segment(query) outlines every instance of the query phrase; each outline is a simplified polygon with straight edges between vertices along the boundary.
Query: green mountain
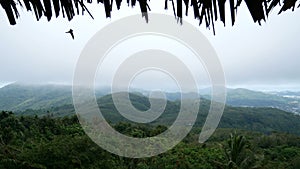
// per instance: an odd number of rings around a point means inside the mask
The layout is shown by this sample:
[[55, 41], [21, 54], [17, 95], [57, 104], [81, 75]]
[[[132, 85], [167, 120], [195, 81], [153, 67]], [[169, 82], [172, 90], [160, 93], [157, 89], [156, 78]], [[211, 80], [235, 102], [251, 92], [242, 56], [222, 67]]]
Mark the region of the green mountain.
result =
[[[67, 104], [72, 104], [72, 86], [66, 85], [36, 85], [22, 84], [14, 83], [0, 88], [0, 110], [17, 111], [23, 111], [29, 109], [35, 110], [42, 109], [49, 109], [66, 105]], [[105, 92], [96, 90], [96, 96], [103, 96]]]
[[[27, 85], [14, 83], [6, 86], [0, 89], [0, 110], [21, 111], [29, 109], [35, 110], [42, 109], [51, 109], [57, 107], [63, 106], [68, 104], [72, 104], [72, 92], [71, 94], [72, 86], [54, 85]], [[300, 113], [300, 97], [299, 93], [286, 91], [287, 92], [276, 92], [268, 93], [238, 88], [240, 89], [227, 89], [227, 97], [226, 104], [237, 107], [266, 107], [277, 108], [287, 112]], [[166, 96], [168, 100], [175, 101], [181, 99], [181, 93], [177, 92], [171, 93], [165, 92]], [[109, 90], [106, 88], [96, 89], [96, 96], [99, 97], [109, 93]], [[199, 91], [200, 92], [200, 96], [205, 98], [210, 99], [209, 93], [211, 89], [207, 88]], [[199, 96], [194, 93], [184, 93], [185, 98], [193, 99]], [[137, 92], [142, 93], [146, 96], [150, 95], [148, 91], [136, 89]]]
[[10, 84], [0, 89], [0, 109], [3, 110], [17, 111], [29, 109], [44, 109], [61, 106], [63, 105], [72, 103], [71, 92], [71, 86], [53, 85], [34, 85], [14, 84]]
[[[226, 106], [221, 121], [219, 125], [220, 128], [233, 128], [257, 131], [268, 133], [275, 131], [285, 132], [300, 135], [300, 116], [274, 108], [264, 108], [240, 107]], [[113, 103], [111, 95], [106, 95], [98, 99], [98, 104], [102, 113], [107, 120], [113, 123], [124, 122], [130, 122], [119, 114]], [[166, 108], [163, 114], [157, 119], [150, 124], [155, 125], [164, 125], [168, 126], [172, 124], [175, 120], [178, 114], [180, 107], [180, 101], [168, 101]], [[72, 104], [68, 104], [70, 105], [65, 105], [46, 110], [28, 110], [17, 113], [20, 115], [46, 115], [47, 112], [54, 116], [66, 116], [73, 115], [75, 112]], [[150, 108], [150, 104], [148, 98], [140, 94], [135, 94], [131, 93], [129, 94], [132, 105], [138, 109], [144, 111]], [[201, 127], [204, 123], [209, 110], [210, 105], [210, 101], [202, 98], [197, 119], [195, 125], [197, 127]]]
[[[263, 92], [250, 90], [241, 88], [233, 89], [227, 88], [226, 104], [237, 107], [267, 107], [276, 108], [285, 111], [300, 114], [300, 92], [293, 92], [289, 91], [279, 92]], [[168, 93], [167, 91], [166, 95], [167, 99], [173, 101], [180, 100], [181, 96], [181, 92]], [[210, 88], [200, 89], [199, 94], [200, 96], [210, 100], [211, 98], [210, 94], [211, 90]], [[195, 93], [184, 93], [186, 98], [193, 98], [197, 97]]]
[[252, 107], [268, 107], [277, 108], [285, 111], [297, 113], [300, 113], [299, 102], [300, 104], [300, 99], [298, 98], [292, 98], [284, 97], [280, 95], [261, 92], [249, 90], [247, 89], [242, 89], [238, 88], [240, 89], [230, 89], [228, 90], [227, 99], [226, 103], [233, 106]]
[[[226, 104], [229, 105], [237, 107], [267, 107], [276, 108], [281, 110], [298, 114], [300, 114], [300, 106], [299, 108], [300, 100], [300, 95], [298, 98], [297, 92], [263, 92], [250, 90], [241, 88], [236, 88], [238, 89], [227, 89], [227, 91]], [[205, 89], [207, 90], [200, 91], [200, 95], [205, 98], [210, 99], [209, 90], [210, 89]], [[287, 93], [291, 95], [284, 95], [284, 93]]]
[[[220, 128], [236, 128], [257, 131], [266, 132], [279, 131], [291, 133], [300, 135], [300, 116], [274, 108], [268, 108], [264, 107], [260, 108], [244, 107], [240, 107], [226, 106], [223, 116], [219, 125]], [[120, 115], [113, 105], [111, 95], [106, 95], [98, 100], [98, 103], [103, 113], [105, 118], [112, 122], [126, 121], [126, 119]], [[151, 123], [156, 125], [160, 124], [167, 125], [171, 125], [177, 117], [180, 107], [180, 101], [168, 101], [166, 108], [163, 114], [157, 119]], [[202, 98], [199, 110], [198, 117], [195, 124], [197, 128], [198, 127], [203, 126], [210, 107], [210, 101]], [[133, 106], [137, 107], [136, 108], [145, 110], [149, 107], [149, 103], [148, 98], [140, 95], [130, 94], [130, 98]]]
[[[233, 89], [228, 91], [227, 103], [235, 106], [226, 106], [221, 122], [219, 127], [226, 128], [235, 128], [265, 132], [280, 131], [292, 133], [300, 135], [300, 116], [289, 113], [279, 109], [284, 109], [284, 105], [288, 105], [291, 98], [286, 98], [282, 96], [243, 89]], [[0, 110], [8, 110], [16, 112], [17, 114], [30, 115], [35, 115], [43, 116], [48, 114], [57, 117], [69, 116], [75, 114], [74, 108], [72, 104], [71, 93], [71, 86], [43, 85], [29, 85], [11, 84], [0, 89]], [[118, 112], [113, 104], [111, 95], [107, 95], [98, 98], [98, 104], [105, 118], [114, 123], [122, 121], [128, 121], [121, 115]], [[165, 111], [159, 118], [152, 122], [153, 125], [159, 124], [170, 125], [173, 123], [177, 116], [180, 106], [180, 101], [176, 98], [179, 94], [172, 94], [172, 101], [168, 101]], [[147, 110], [150, 105], [148, 98], [139, 93], [130, 93], [131, 103], [138, 109], [143, 110]], [[210, 101], [205, 99], [201, 99], [201, 104], [199, 113], [196, 122], [196, 126], [202, 126], [206, 118], [210, 105]], [[100, 91], [95, 95], [101, 96]], [[190, 99], [192, 99], [192, 93]]]

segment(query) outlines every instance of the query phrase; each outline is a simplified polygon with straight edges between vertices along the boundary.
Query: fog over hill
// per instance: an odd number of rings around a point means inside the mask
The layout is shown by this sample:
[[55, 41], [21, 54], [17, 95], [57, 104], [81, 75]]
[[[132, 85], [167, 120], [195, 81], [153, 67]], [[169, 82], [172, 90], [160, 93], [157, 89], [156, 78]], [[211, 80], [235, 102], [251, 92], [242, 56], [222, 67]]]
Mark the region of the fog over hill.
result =
[[[0, 110], [22, 111], [28, 109], [47, 109], [62, 106], [68, 104], [72, 104], [72, 87], [69, 85], [45, 84], [33, 85], [17, 83], [12, 83], [0, 88]], [[288, 91], [262, 92], [240, 88], [234, 89], [228, 88], [227, 93], [226, 104], [238, 107], [266, 107], [277, 108], [289, 112], [296, 113], [300, 113], [300, 92]], [[210, 99], [210, 88], [204, 88], [199, 90], [199, 95], [194, 93], [184, 93], [185, 96], [192, 99], [199, 96], [203, 98]], [[165, 92], [166, 98], [171, 101], [180, 100], [182, 92]], [[102, 87], [95, 90], [96, 98], [110, 93], [110, 87]], [[150, 91], [139, 89], [131, 89], [130, 92], [137, 92], [142, 94], [149, 97]]]

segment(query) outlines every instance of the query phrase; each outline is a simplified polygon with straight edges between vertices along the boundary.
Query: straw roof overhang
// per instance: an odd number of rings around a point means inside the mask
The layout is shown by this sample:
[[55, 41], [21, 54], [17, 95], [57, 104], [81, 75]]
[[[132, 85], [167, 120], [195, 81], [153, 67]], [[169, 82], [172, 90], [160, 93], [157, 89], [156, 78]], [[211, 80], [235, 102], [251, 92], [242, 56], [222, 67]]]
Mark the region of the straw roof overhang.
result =
[[[188, 11], [192, 9], [195, 19], [199, 20], [199, 25], [205, 23], [206, 27], [212, 27], [214, 31], [214, 22], [219, 21], [223, 22], [225, 26], [226, 15], [225, 14], [225, 8], [229, 7], [231, 24], [234, 25], [238, 9], [243, 2], [245, 3], [252, 17], [254, 22], [261, 24], [261, 21], [266, 19], [269, 15], [274, 7], [280, 6], [279, 14], [290, 9], [290, 10], [294, 10], [295, 8], [300, 6], [297, 0], [166, 0], [161, 2], [163, 8], [173, 10], [175, 17], [181, 22], [183, 15], [188, 15]], [[89, 15], [93, 18], [92, 14], [86, 6], [87, 3], [92, 3], [92, 0], [0, 0], [0, 3], [6, 14], [10, 24], [13, 25], [17, 24], [16, 19], [20, 18], [19, 8], [24, 8], [28, 11], [33, 11], [38, 22], [44, 16], [49, 21], [54, 17], [62, 16], [70, 21], [77, 15]], [[103, 4], [106, 17], [111, 17], [112, 6], [116, 5], [117, 9], [120, 9], [123, 2], [133, 7], [138, 5], [143, 15], [148, 22], [148, 13], [151, 9], [151, 2], [146, 0], [126, 0], [126, 2], [119, 0], [98, 0], [94, 3]], [[229, 6], [225, 5], [229, 2]]]

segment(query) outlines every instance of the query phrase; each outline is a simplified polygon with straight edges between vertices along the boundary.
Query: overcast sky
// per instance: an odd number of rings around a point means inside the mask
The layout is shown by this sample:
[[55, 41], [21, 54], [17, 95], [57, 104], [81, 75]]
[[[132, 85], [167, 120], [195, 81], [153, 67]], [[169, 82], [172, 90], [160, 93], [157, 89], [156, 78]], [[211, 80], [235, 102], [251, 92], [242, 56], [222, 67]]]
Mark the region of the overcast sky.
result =
[[[239, 9], [236, 21], [235, 26], [231, 27], [229, 21], [224, 29], [222, 22], [216, 24], [216, 36], [203, 25], [198, 29], [206, 36], [216, 50], [224, 69], [228, 86], [233, 87], [245, 87], [255, 89], [268, 89], [272, 90], [279, 89], [283, 90], [288, 89], [300, 90], [300, 58], [299, 54], [300, 42], [300, 24], [299, 20], [300, 16], [300, 9], [297, 9], [293, 12], [289, 11], [277, 16], [279, 9], [274, 9], [273, 13], [266, 22], [260, 26], [253, 21], [244, 3]], [[65, 19], [54, 19], [48, 23], [44, 17], [40, 22], [37, 22], [30, 12], [21, 11], [21, 18], [16, 26], [10, 26], [4, 14], [4, 10], [0, 10], [1, 25], [0, 30], [0, 85], [9, 82], [15, 81], [33, 83], [71, 83], [76, 62], [84, 46], [91, 37], [104, 26], [125, 16], [133, 14], [139, 14], [140, 11], [137, 5], [134, 10], [127, 8], [124, 3], [120, 11], [114, 10], [111, 19], [106, 19], [104, 13], [104, 9], [102, 5], [95, 6], [90, 6], [95, 19], [94, 21], [88, 16], [77, 16], [70, 23]], [[163, 10], [164, 3], [151, 1], [150, 6], [153, 12], [172, 14], [171, 9], [167, 12]], [[65, 32], [71, 28], [74, 30], [75, 40], [72, 40]], [[184, 19], [193, 24], [197, 25], [197, 22], [193, 20], [193, 16]]]

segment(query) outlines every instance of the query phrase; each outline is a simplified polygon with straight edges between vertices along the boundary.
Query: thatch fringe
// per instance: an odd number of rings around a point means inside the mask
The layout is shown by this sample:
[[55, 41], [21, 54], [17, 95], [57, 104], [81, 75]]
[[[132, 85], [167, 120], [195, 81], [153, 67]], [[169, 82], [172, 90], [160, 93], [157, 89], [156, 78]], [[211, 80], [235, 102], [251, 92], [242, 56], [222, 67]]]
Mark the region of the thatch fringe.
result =
[[[16, 20], [20, 15], [18, 11], [18, 6], [25, 7], [29, 11], [33, 11], [37, 20], [44, 16], [50, 21], [52, 18], [54, 12], [56, 17], [62, 14], [63, 17], [67, 17], [69, 21], [73, 19], [75, 15], [83, 14], [84, 15], [86, 11], [93, 19], [92, 15], [89, 11], [85, 4], [88, 3], [92, 3], [92, 0], [0, 0], [0, 4], [5, 11], [8, 19], [11, 25], [16, 25]], [[168, 4], [172, 5], [172, 9], [175, 17], [182, 23], [183, 11], [183, 6], [185, 6], [185, 15], [188, 15], [188, 10], [191, 6], [193, 10], [195, 19], [199, 19], [199, 24], [202, 24], [204, 20], [207, 27], [212, 26], [214, 31], [214, 22], [218, 20], [218, 19], [225, 24], [225, 6], [226, 0], [176, 0], [176, 4], [173, 0], [165, 0], [165, 9], [168, 9]], [[278, 14], [290, 9], [294, 10], [296, 5], [297, 0], [244, 0], [254, 21], [261, 24], [261, 20], [265, 20], [275, 6], [280, 6], [282, 1], [283, 4]], [[121, 6], [122, 0], [97, 0], [97, 3], [102, 3], [104, 6], [106, 17], [111, 17], [112, 5], [115, 4], [119, 10]], [[148, 0], [127, 0], [127, 4], [134, 7], [138, 1], [142, 14], [148, 22], [148, 16], [147, 14], [150, 9], [148, 2]], [[229, 2], [231, 17], [231, 23], [234, 25], [238, 7], [239, 7], [243, 0], [228, 0]]]

